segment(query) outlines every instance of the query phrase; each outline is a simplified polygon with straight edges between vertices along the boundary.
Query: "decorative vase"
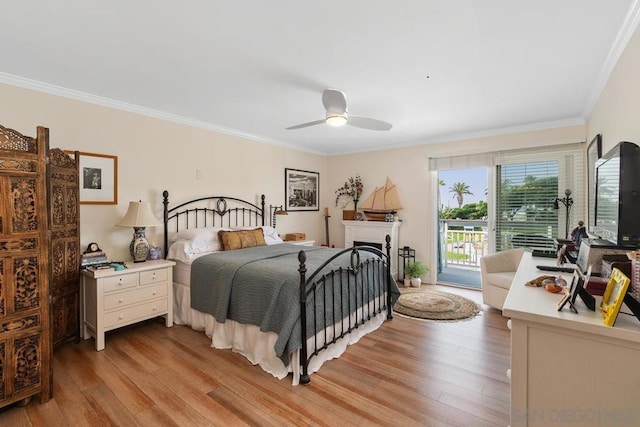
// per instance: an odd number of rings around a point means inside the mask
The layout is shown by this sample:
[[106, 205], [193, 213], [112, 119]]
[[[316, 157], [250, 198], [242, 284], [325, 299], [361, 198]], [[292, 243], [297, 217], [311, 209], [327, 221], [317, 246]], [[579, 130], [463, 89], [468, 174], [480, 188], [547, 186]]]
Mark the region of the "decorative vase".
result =
[[145, 227], [134, 227], [134, 231], [133, 238], [131, 242], [129, 247], [131, 255], [135, 263], [141, 262], [145, 262], [149, 254], [150, 246], [146, 238], [145, 233]]
[[410, 283], [412, 287], [420, 287], [421, 283], [421, 278], [417, 277], [419, 278], [412, 278], [410, 279]]
[[359, 199], [355, 199], [353, 200], [354, 206], [354, 210], [357, 214], [357, 207]]
[[404, 280], [404, 285], [405, 287], [409, 287], [411, 284], [411, 279], [409, 277], [405, 277]]

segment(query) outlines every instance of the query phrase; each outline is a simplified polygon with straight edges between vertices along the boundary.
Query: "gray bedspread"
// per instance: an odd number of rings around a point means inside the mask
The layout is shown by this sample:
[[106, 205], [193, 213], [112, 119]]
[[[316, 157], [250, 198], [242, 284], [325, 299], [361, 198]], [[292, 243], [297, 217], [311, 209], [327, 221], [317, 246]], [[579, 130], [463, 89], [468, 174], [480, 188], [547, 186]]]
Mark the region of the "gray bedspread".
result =
[[[191, 308], [213, 315], [217, 321], [222, 323], [229, 319], [245, 324], [258, 325], [263, 332], [274, 332], [279, 335], [275, 345], [276, 353], [286, 365], [291, 352], [301, 348], [298, 257], [301, 247], [289, 243], [214, 253], [201, 257], [192, 263], [191, 276]], [[341, 250], [322, 247], [305, 247], [307, 275], [311, 274], [329, 258]], [[396, 284], [392, 281], [392, 298], [394, 303], [400, 294]], [[339, 258], [339, 264], [346, 268], [349, 262], [348, 254]], [[374, 255], [361, 251], [361, 260]], [[308, 329], [310, 336], [315, 333], [311, 324]], [[335, 261], [327, 270], [339, 266]], [[312, 306], [306, 310], [313, 310]]]

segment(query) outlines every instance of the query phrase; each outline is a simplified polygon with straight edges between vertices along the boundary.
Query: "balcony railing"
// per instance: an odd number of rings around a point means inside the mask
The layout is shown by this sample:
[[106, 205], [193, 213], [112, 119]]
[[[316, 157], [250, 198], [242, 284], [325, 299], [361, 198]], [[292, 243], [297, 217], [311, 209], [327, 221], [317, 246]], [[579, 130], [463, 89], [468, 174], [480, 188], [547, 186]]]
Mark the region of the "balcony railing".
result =
[[442, 246], [441, 246], [442, 262], [444, 266], [457, 266], [464, 267], [479, 268], [479, 261], [480, 257], [488, 253], [488, 234], [487, 221], [475, 220], [441, 220], [440, 225]]

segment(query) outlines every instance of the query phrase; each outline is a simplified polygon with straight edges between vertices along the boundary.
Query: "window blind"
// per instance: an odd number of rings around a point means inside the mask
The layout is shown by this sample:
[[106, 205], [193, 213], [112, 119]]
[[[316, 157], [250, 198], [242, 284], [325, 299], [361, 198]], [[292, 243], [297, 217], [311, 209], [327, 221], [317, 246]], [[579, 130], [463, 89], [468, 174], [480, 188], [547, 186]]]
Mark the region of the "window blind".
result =
[[483, 153], [479, 154], [442, 157], [435, 157], [429, 158], [429, 170], [432, 171], [459, 169], [466, 169], [478, 167], [489, 167], [493, 165], [493, 153]]
[[[585, 191], [585, 183], [584, 144], [572, 144], [568, 146], [500, 153], [496, 157], [496, 201], [495, 242], [497, 251], [518, 247], [526, 247], [551, 252], [555, 251], [554, 238], [564, 238], [579, 219], [584, 221]], [[555, 198], [566, 199], [565, 190], [570, 190], [569, 217], [568, 228], [566, 224], [567, 208], [562, 202], [558, 203], [558, 209], [554, 209]]]

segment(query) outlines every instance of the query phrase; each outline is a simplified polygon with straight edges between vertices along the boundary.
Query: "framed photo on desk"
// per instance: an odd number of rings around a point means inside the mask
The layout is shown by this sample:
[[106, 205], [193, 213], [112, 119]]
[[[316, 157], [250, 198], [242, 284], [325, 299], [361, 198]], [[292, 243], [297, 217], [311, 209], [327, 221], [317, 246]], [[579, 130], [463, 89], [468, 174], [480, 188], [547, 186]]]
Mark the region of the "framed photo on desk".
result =
[[575, 290], [580, 282], [580, 276], [577, 269], [574, 271], [572, 280], [569, 288], [565, 287], [563, 291], [563, 297], [558, 303], [558, 311], [561, 311], [568, 302], [570, 308], [573, 312], [578, 313], [578, 312], [574, 305], [575, 298], [574, 295]]
[[[586, 289], [588, 285], [591, 275], [592, 269], [591, 265], [587, 268], [587, 272], [583, 274], [581, 270], [578, 268], [575, 273], [574, 276], [575, 283], [572, 282], [572, 287], [570, 291], [571, 297], [570, 302], [574, 304], [578, 296], [579, 296], [590, 311], [595, 311], [595, 299]], [[575, 279], [576, 273], [578, 277], [576, 281]]]
[[603, 314], [604, 322], [607, 326], [613, 326], [615, 322], [629, 285], [630, 279], [618, 269], [614, 268], [612, 272], [600, 305], [600, 310]]

